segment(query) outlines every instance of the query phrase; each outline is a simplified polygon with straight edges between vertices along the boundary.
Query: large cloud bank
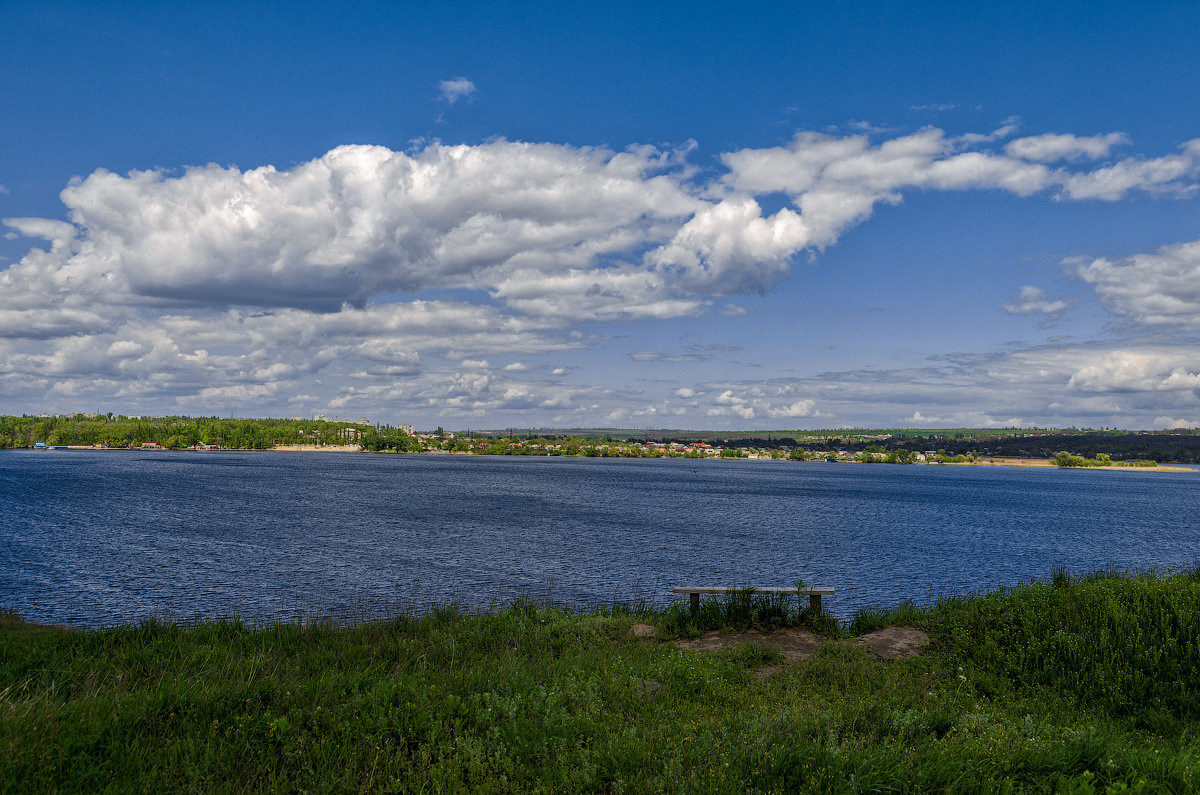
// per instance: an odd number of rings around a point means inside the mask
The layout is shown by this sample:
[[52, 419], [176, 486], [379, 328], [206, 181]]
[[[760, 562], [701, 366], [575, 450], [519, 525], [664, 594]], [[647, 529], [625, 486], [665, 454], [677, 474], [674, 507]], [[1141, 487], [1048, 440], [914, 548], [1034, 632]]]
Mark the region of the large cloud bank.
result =
[[[521, 375], [528, 367], [479, 367], [497, 355], [532, 357], [586, 346], [586, 322], [661, 319], [704, 313], [733, 295], [766, 292], [787, 276], [798, 254], [821, 251], [883, 204], [901, 203], [906, 190], [992, 190], [1070, 200], [1116, 201], [1132, 193], [1189, 197], [1200, 172], [1200, 139], [1163, 158], [1110, 157], [1126, 136], [1041, 135], [998, 143], [1009, 131], [956, 137], [930, 129], [878, 142], [861, 135], [798, 134], [788, 145], [724, 153], [716, 170], [698, 168], [688, 151], [636, 147], [625, 151], [506, 141], [399, 152], [376, 146], [343, 146], [289, 170], [210, 166], [119, 175], [100, 169], [62, 191], [68, 221], [12, 217], [4, 222], [21, 235], [47, 241], [0, 274], [0, 385], [10, 400], [173, 402], [182, 409], [294, 405], [299, 409], [333, 405], [439, 407], [476, 416], [535, 408], [557, 411], [562, 420], [599, 421], [620, 402], [616, 396], [566, 384], [560, 375]], [[1144, 323], [1196, 327], [1196, 243], [1125, 261], [1097, 260], [1078, 272], [1115, 310]], [[731, 387], [696, 415], [780, 418], [819, 417], [820, 408], [806, 395], [743, 396]], [[785, 206], [768, 214], [760, 202], [769, 194], [786, 197]]]

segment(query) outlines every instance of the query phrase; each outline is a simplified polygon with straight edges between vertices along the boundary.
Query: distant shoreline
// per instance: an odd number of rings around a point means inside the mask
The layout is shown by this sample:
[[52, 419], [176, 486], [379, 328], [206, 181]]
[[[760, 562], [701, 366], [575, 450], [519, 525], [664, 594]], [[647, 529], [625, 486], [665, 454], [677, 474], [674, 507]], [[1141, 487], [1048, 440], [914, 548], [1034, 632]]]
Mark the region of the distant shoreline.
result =
[[945, 463], [925, 462], [930, 465], [947, 466], [1004, 466], [1028, 468], [1083, 469], [1119, 471], [1129, 471], [1138, 470], [1150, 472], [1192, 472], [1196, 471], [1184, 466], [1170, 463], [1164, 464], [1160, 463], [1152, 467], [1123, 466], [1117, 465], [1094, 467], [1059, 467], [1055, 465], [1053, 459], [1041, 458], [1001, 458], [997, 457], [969, 462], [949, 462]]
[[[229, 448], [218, 450], [197, 450], [190, 448], [171, 450], [164, 448], [132, 448], [116, 447], [68, 446], [68, 450], [85, 450], [127, 452], [206, 452], [211, 453], [228, 452], [341, 453], [358, 453], [400, 455], [448, 455], [465, 456], [490, 455], [494, 457], [575, 458], [596, 457], [581, 455], [559, 455], [555, 456], [539, 455], [499, 456], [461, 451], [430, 451], [398, 453], [391, 451], [364, 451], [357, 445], [323, 445], [299, 444], [295, 445], [281, 445], [268, 449]], [[961, 462], [916, 462], [917, 466], [976, 466], [1061, 469], [1049, 458], [994, 457]], [[1120, 471], [1167, 472], [1177, 473], [1197, 471], [1184, 465], [1164, 463], [1152, 467], [1115, 465], [1096, 467], [1077, 467], [1081, 469]], [[705, 457], [693, 459], [678, 458], [687, 461], [747, 461], [751, 460], [785, 462], [791, 459]], [[838, 461], [840, 465], [864, 463], [857, 461]], [[609, 458], [635, 458], [632, 456], [605, 456]], [[9, 448], [14, 449], [33, 449], [29, 448]]]

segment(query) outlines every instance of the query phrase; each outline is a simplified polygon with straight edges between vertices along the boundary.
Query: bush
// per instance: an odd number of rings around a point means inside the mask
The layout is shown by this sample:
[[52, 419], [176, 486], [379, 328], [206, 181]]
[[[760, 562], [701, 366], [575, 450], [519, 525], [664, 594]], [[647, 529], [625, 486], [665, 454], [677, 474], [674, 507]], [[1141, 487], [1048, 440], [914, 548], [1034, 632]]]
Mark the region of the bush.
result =
[[930, 613], [930, 621], [956, 653], [980, 668], [1020, 686], [1049, 686], [1118, 715], [1166, 715], [1200, 719], [1200, 590], [1200, 568], [1169, 577], [1103, 571], [1075, 578], [1058, 568], [1049, 583], [1038, 582], [981, 596], [951, 598], [938, 603]]
[[[1082, 456], [1072, 454], [1065, 451], [1061, 451], [1055, 455], [1054, 461], [1055, 466], [1066, 468], [1075, 467], [1105, 467], [1114, 465], [1110, 455], [1102, 452], [1097, 454], [1095, 458], [1086, 458]], [[1116, 464], [1119, 465], [1129, 465], [1127, 464]], [[1151, 461], [1150, 465], [1154, 465]]]

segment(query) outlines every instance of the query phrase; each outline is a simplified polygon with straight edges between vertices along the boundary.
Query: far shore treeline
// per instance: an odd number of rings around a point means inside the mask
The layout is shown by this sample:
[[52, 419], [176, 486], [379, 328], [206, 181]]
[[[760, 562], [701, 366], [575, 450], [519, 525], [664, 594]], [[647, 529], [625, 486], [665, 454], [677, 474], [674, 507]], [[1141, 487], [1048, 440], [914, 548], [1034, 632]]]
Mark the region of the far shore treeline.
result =
[[356, 421], [165, 416], [130, 416], [110, 414], [0, 416], [0, 448], [32, 448], [39, 444], [103, 448], [160, 447], [174, 450], [209, 448], [236, 450], [263, 450], [300, 445], [319, 447], [350, 446], [373, 452], [425, 452], [524, 455], [632, 457], [679, 455], [697, 457], [802, 459], [832, 457], [870, 462], [909, 463], [917, 460], [968, 461], [998, 458], [1057, 459], [1060, 466], [1089, 466], [1138, 461], [1200, 463], [1200, 429], [1150, 431], [1080, 428], [1058, 429], [864, 429], [749, 431], [700, 431], [625, 429], [539, 429], [496, 431], [406, 433], [407, 428]]
[[30, 448], [41, 442], [46, 444], [124, 448], [150, 443], [169, 449], [184, 449], [203, 445], [227, 449], [266, 450], [281, 445], [301, 444], [326, 445], [357, 444], [358, 434], [370, 428], [356, 423], [285, 419], [244, 419], [172, 416], [148, 418], [109, 414], [84, 415], [77, 414], [62, 416], [0, 416], [0, 448]]

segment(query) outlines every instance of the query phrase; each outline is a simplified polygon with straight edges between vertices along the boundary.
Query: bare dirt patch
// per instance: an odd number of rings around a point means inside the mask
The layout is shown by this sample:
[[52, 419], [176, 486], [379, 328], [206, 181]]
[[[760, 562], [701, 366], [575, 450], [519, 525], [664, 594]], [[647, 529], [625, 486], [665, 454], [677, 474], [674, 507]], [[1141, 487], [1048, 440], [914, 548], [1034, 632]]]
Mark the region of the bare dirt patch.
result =
[[882, 659], [898, 659], [920, 655], [928, 645], [930, 639], [927, 633], [914, 627], [892, 626], [868, 633], [854, 641]]
[[787, 628], [767, 634], [755, 629], [738, 632], [709, 631], [698, 638], [677, 640], [676, 644], [678, 648], [706, 652], [713, 652], [738, 646], [749, 643], [754, 643], [779, 650], [785, 659], [792, 660], [806, 659], [816, 652], [825, 639], [805, 629]]
[[[796, 628], [789, 628], [766, 633], [753, 629], [740, 632], [710, 631], [695, 639], [683, 639], [675, 641], [677, 648], [709, 653], [732, 648], [749, 643], [777, 649], [786, 660], [800, 660], [810, 658], [827, 640], [807, 630]], [[893, 660], [916, 656], [922, 653], [929, 643], [929, 635], [918, 628], [895, 626], [874, 631], [856, 639], [841, 642], [853, 643], [863, 647], [872, 654], [883, 659]], [[762, 678], [777, 672], [778, 667], [763, 670]]]

